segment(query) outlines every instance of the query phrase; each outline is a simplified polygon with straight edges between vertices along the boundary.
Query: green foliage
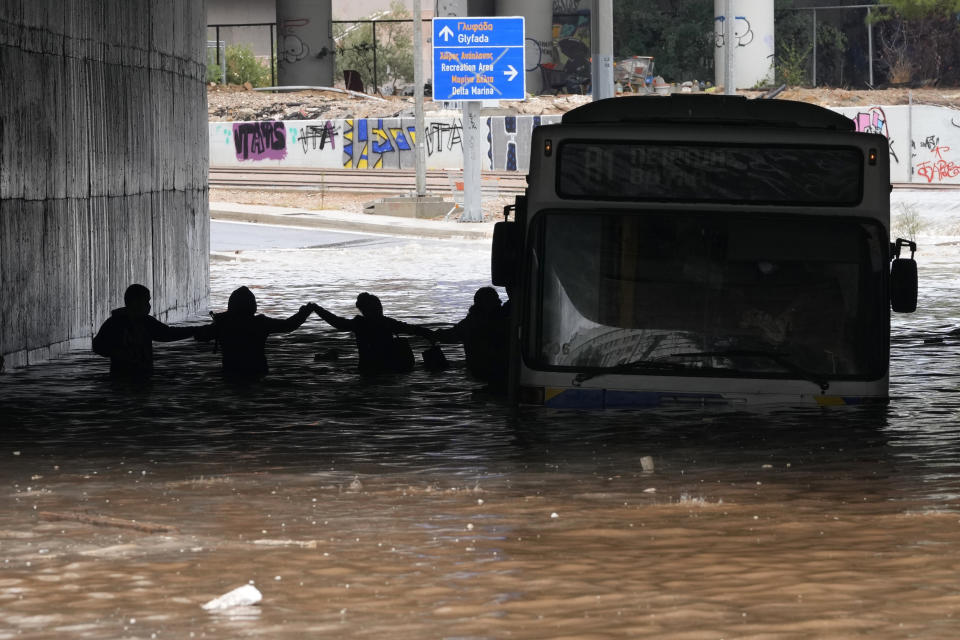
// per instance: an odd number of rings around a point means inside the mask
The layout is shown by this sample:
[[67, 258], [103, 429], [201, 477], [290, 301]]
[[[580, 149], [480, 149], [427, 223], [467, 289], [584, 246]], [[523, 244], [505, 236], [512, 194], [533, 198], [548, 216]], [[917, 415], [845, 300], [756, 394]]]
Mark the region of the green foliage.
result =
[[216, 49], [207, 48], [206, 78], [207, 82], [221, 83], [222, 79], [221, 72], [222, 74], [221, 67], [217, 62], [217, 53]]
[[812, 52], [812, 45], [805, 46], [794, 41], [788, 41], [784, 43], [777, 43], [776, 47], [778, 51], [776, 58], [775, 71], [777, 78], [777, 82], [791, 86], [803, 86], [808, 84], [808, 77], [807, 70], [809, 57]]
[[271, 81], [271, 72], [268, 64], [264, 64], [254, 56], [250, 47], [246, 45], [231, 45], [226, 47], [227, 82], [231, 84], [243, 84], [248, 82], [255, 87], [269, 86]]
[[618, 0], [614, 4], [614, 55], [618, 58], [641, 55], [654, 57], [657, 73], [669, 81], [680, 81], [696, 79], [713, 79], [715, 41], [713, 33], [714, 14], [713, 3], [700, 0]]
[[[376, 25], [376, 77], [379, 85], [392, 84], [395, 89], [398, 84], [413, 82], [413, 37], [412, 23], [381, 22]], [[373, 25], [368, 23], [334, 24], [334, 39], [336, 52], [335, 77], [342, 78], [344, 70], [350, 69], [358, 71], [368, 92], [378, 91], [374, 86], [374, 54]], [[411, 15], [400, 0], [392, 0], [390, 7], [390, 19], [395, 20], [411, 19]]]
[[[815, 47], [813, 37], [813, 14], [809, 11], [796, 9], [793, 0], [784, 0], [776, 3], [775, 20], [775, 69], [778, 82], [794, 86], [808, 85], [812, 80], [813, 52], [816, 51], [816, 79], [818, 85], [842, 86], [847, 84], [849, 71], [847, 67], [848, 39], [846, 34], [835, 24], [826, 20], [822, 12], [818, 14]], [[805, 1], [799, 4], [805, 7], [809, 4]], [[833, 13], [834, 17], [845, 15]], [[861, 9], [860, 18], [864, 15]]]
[[[906, 20], [915, 20], [927, 18], [933, 16], [948, 16], [960, 13], [960, 0], [885, 0], [883, 4], [887, 5], [890, 11]], [[876, 18], [880, 20], [888, 19], [890, 15], [879, 11]]]

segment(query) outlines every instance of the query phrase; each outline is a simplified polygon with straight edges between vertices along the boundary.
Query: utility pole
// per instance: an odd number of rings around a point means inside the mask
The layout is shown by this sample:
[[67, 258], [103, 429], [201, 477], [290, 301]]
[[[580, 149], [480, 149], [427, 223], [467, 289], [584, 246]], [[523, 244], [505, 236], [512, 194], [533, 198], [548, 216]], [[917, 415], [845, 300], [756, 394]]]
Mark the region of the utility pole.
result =
[[734, 41], [735, 27], [734, 23], [735, 19], [732, 8], [733, 0], [724, 0], [724, 22], [723, 26], [724, 38], [724, 95], [736, 95], [736, 88], [734, 64], [734, 49], [736, 45]]
[[592, 0], [591, 13], [591, 47], [592, 95], [594, 101], [614, 96], [613, 17], [613, 0]]
[[425, 130], [424, 113], [424, 89], [422, 43], [422, 19], [421, 0], [413, 0], [414, 25], [413, 44], [414, 55], [415, 115], [415, 128], [416, 134], [414, 142], [415, 150], [416, 194], [417, 198], [423, 198], [426, 194], [425, 167], [426, 162], [423, 135]]

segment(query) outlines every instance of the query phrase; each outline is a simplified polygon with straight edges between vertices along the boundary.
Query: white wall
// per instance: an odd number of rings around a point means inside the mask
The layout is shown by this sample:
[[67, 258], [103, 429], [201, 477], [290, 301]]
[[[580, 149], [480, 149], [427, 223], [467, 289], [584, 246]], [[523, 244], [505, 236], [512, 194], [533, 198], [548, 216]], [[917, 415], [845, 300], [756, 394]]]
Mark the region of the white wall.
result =
[[[252, 166], [263, 163], [275, 166], [366, 169], [387, 168], [414, 169], [412, 144], [415, 134], [414, 118], [351, 119], [248, 123], [215, 122], [209, 124], [211, 166]], [[840, 107], [832, 109], [853, 119], [860, 131], [879, 132], [888, 139], [891, 159], [891, 180], [896, 183], [960, 184], [960, 110], [937, 106], [903, 106]], [[535, 125], [559, 122], [561, 115], [540, 116], [494, 117], [486, 119], [486, 143], [482, 149], [485, 169], [525, 171], [529, 168], [530, 136]], [[427, 168], [462, 168], [461, 121], [457, 118], [435, 118], [426, 119]]]

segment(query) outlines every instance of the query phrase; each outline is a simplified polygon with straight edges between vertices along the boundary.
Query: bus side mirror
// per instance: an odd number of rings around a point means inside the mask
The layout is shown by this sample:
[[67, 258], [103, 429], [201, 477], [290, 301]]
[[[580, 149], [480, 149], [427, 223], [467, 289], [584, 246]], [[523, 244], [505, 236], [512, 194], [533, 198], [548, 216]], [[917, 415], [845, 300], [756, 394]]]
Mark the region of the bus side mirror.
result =
[[[917, 309], [918, 286], [918, 277], [917, 264], [913, 257], [916, 247], [916, 243], [897, 238], [896, 244], [892, 244], [891, 248], [894, 256], [891, 264], [890, 279], [890, 300], [892, 311], [899, 313], [912, 313]], [[909, 246], [912, 255], [908, 258], [900, 257], [900, 249], [905, 246]]]
[[497, 286], [509, 286], [514, 284], [516, 272], [519, 263], [520, 227], [516, 221], [503, 221], [495, 224], [493, 234], [491, 256], [491, 269], [492, 283]]

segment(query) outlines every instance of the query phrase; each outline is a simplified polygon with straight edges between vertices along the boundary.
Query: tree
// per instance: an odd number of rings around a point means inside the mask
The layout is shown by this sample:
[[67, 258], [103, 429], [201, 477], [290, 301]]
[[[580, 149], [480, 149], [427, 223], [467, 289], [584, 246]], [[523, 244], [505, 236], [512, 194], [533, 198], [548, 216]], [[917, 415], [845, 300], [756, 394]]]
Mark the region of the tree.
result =
[[[226, 47], [225, 52], [227, 75], [227, 82], [231, 84], [243, 84], [249, 81], [253, 87], [269, 86], [271, 79], [270, 67], [255, 57], [250, 47], [246, 45], [231, 45]], [[207, 50], [207, 81], [219, 83], [222, 79], [221, 71], [223, 60], [220, 65], [216, 64], [215, 51]]]
[[653, 56], [657, 73], [672, 81], [713, 78], [714, 39], [713, 34], [714, 11], [713, 3], [700, 0], [618, 0], [614, 5], [614, 54], [619, 58], [637, 55]]
[[956, 84], [960, 78], [960, 0], [891, 0], [874, 14], [878, 45], [878, 54], [885, 66], [885, 71], [889, 81], [898, 84]]
[[[380, 87], [373, 87], [375, 74], [378, 84], [389, 83], [395, 93], [398, 84], [413, 82], [412, 22], [381, 22], [376, 25], [376, 43], [373, 38], [373, 24], [369, 23], [334, 24], [334, 39], [336, 51], [335, 73], [337, 77], [342, 77], [343, 71], [349, 69], [359, 71], [365, 87], [371, 87], [371, 91], [378, 91]], [[391, 20], [411, 20], [411, 15], [400, 0], [392, 0], [388, 14]], [[374, 71], [374, 45], [376, 49], [376, 75]]]
[[[832, 22], [826, 19], [822, 11], [817, 18], [815, 47], [812, 33], [813, 15], [811, 11], [796, 9], [794, 0], [783, 0], [775, 4], [774, 30], [775, 56], [775, 70], [777, 82], [793, 86], [809, 84], [812, 80], [813, 55], [816, 50], [816, 77], [818, 85], [844, 86], [850, 82], [845, 73], [849, 63], [847, 59], [847, 35]], [[809, 0], [804, 0], [803, 7], [809, 6]]]

